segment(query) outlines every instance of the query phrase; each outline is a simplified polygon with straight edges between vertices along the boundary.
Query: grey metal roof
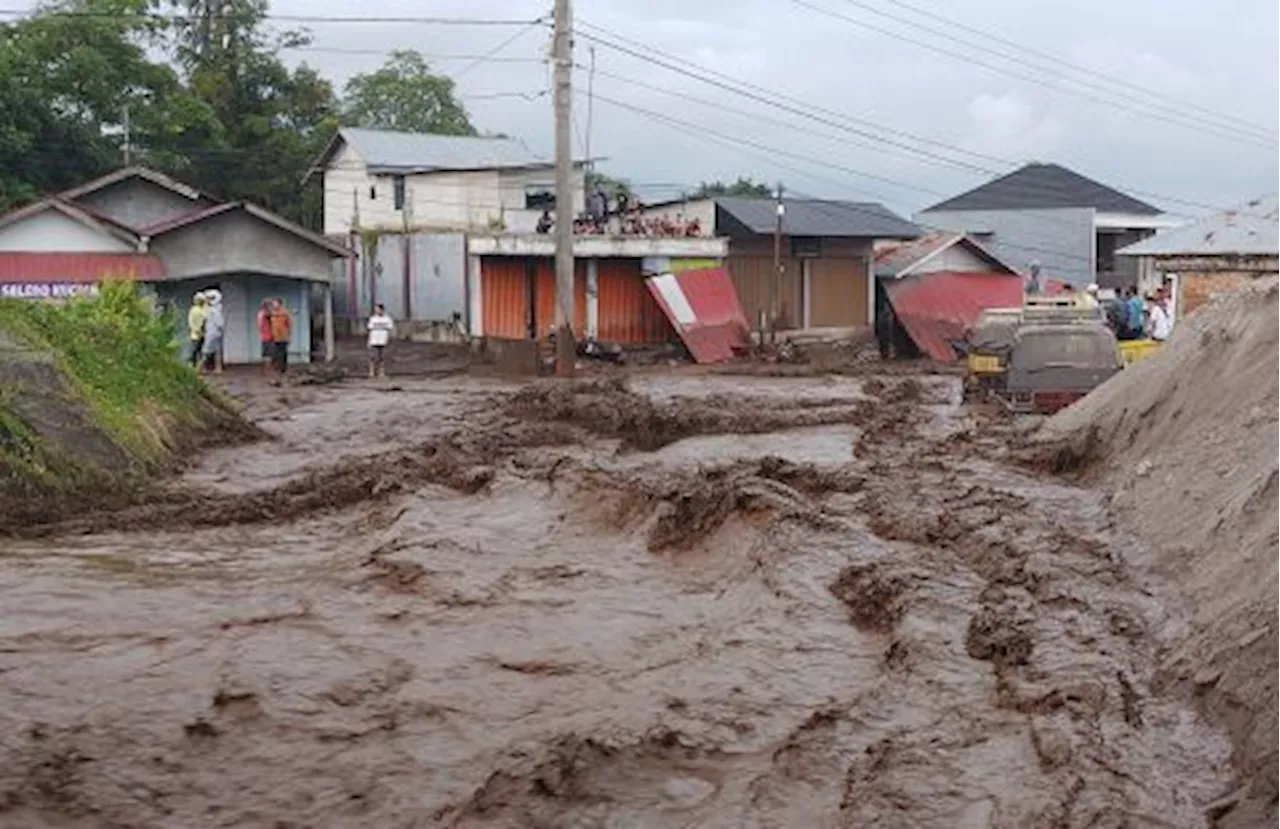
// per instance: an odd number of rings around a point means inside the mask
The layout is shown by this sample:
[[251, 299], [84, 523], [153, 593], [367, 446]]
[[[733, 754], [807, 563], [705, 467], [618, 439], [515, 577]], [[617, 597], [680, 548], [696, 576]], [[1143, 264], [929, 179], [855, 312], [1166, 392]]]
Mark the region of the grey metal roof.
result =
[[[864, 203], [811, 199], [784, 199], [785, 214], [783, 224], [784, 233], [793, 236], [877, 238], [914, 238], [922, 233], [917, 226], [893, 213], [878, 203]], [[718, 208], [753, 234], [773, 234], [776, 222], [776, 201], [770, 198], [728, 197], [716, 197], [714, 200]]]
[[951, 210], [1006, 210], [1090, 207], [1102, 212], [1154, 215], [1162, 213], [1160, 209], [1059, 165], [1032, 163], [980, 186], [927, 208], [921, 212]]
[[470, 170], [551, 166], [551, 160], [534, 153], [516, 139], [466, 136], [453, 136], [355, 128], [342, 128], [337, 135], [352, 147], [372, 172], [401, 172], [443, 170]]
[[1216, 256], [1236, 254], [1280, 256], [1280, 198], [1272, 195], [1251, 201], [1236, 209], [1215, 215], [1185, 226], [1168, 230], [1118, 250], [1118, 254], [1140, 256]]

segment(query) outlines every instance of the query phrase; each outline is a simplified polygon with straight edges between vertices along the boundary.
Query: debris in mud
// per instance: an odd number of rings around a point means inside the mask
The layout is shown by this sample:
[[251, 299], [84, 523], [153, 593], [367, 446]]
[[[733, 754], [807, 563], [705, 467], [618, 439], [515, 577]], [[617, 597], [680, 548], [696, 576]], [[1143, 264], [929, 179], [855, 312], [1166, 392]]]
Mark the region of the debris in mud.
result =
[[748, 397], [721, 395], [711, 398], [676, 397], [662, 403], [630, 390], [624, 378], [615, 377], [569, 382], [547, 380], [525, 386], [510, 399], [507, 410], [515, 416], [576, 424], [594, 434], [621, 439], [623, 449], [652, 451], [692, 435], [762, 433], [788, 428], [855, 422], [869, 414], [869, 402], [840, 399], [833, 401], [762, 401]]
[[1033, 641], [1024, 624], [1020, 624], [1009, 614], [987, 607], [982, 607], [971, 617], [966, 636], [966, 652], [974, 659], [990, 661], [999, 668], [1026, 664], [1029, 660], [1033, 649]]
[[883, 564], [875, 564], [847, 566], [830, 586], [831, 593], [847, 606], [851, 622], [858, 628], [881, 633], [889, 631], [898, 623], [906, 609], [905, 595], [909, 587], [909, 581], [903, 576], [887, 572]]

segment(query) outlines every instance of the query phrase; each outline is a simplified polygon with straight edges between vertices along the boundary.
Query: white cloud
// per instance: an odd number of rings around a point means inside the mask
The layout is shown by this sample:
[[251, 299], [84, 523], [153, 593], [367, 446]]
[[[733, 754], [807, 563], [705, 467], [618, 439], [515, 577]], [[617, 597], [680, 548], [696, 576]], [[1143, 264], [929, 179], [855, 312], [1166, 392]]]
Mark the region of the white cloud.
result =
[[1016, 161], [1051, 161], [1061, 149], [1066, 133], [1065, 125], [1056, 115], [1046, 112], [1037, 112], [1033, 105], [1013, 94], [1000, 94], [982, 93], [970, 101], [966, 108], [967, 125], [965, 146], [970, 150]]

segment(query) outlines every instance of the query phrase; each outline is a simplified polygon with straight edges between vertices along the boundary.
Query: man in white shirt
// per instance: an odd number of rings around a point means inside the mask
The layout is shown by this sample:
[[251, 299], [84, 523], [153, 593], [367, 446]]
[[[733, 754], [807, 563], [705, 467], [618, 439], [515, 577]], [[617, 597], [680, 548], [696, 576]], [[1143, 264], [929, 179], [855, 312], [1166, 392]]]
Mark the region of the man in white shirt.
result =
[[369, 357], [369, 378], [380, 377], [385, 377], [385, 350], [394, 331], [394, 322], [386, 313], [383, 304], [375, 305], [374, 313], [367, 322]]
[[1168, 306], [1167, 296], [1162, 290], [1156, 297], [1149, 310], [1148, 319], [1149, 335], [1152, 340], [1162, 342], [1168, 339], [1172, 332], [1173, 322]]

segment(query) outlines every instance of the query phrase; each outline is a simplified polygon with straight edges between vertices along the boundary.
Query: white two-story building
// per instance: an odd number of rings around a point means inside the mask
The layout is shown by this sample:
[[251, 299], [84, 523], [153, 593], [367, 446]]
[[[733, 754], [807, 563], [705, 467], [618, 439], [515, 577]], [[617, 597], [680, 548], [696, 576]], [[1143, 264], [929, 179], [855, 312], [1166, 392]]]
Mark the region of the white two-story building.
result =
[[[449, 336], [463, 330], [473, 336], [528, 340], [545, 335], [555, 317], [554, 238], [535, 231], [545, 209], [554, 209], [554, 164], [514, 139], [439, 135], [345, 128], [337, 132], [308, 175], [322, 177], [324, 190], [323, 232], [331, 239], [342, 239], [352, 252], [332, 279], [337, 314], [356, 328], [378, 303], [400, 322], [399, 332]], [[628, 344], [651, 344], [673, 339], [674, 332], [645, 285], [645, 276], [718, 263], [727, 251], [725, 239], [595, 233], [575, 236], [575, 329], [580, 335]], [[585, 169], [580, 162], [574, 166], [572, 218], [585, 210]]]
[[[324, 234], [331, 236], [345, 235], [354, 230], [411, 231], [418, 230], [532, 234], [544, 209], [554, 204], [554, 162], [532, 152], [519, 141], [508, 138], [439, 135], [350, 128], [340, 129], [313, 166], [310, 176], [322, 176], [324, 191]], [[584, 206], [583, 166], [574, 165], [575, 216]]]

